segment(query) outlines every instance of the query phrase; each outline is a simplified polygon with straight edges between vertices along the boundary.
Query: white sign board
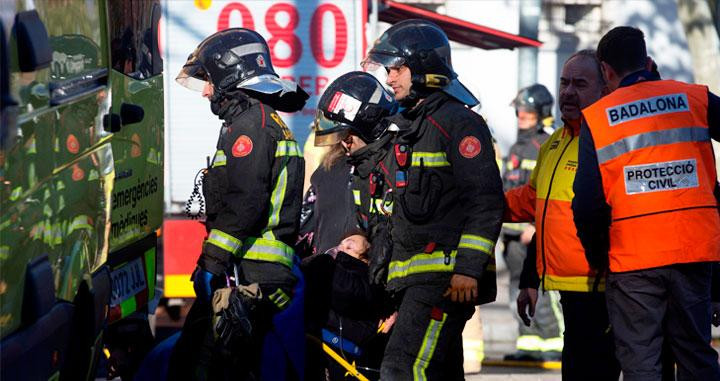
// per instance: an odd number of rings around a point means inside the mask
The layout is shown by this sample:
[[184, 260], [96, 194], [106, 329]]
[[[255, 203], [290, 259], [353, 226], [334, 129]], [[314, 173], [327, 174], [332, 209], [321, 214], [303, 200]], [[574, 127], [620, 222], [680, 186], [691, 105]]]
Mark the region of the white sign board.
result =
[[280, 113], [284, 120], [290, 126], [301, 146], [306, 139], [319, 97], [330, 82], [346, 72], [358, 70], [363, 56], [363, 0], [303, 0], [279, 2], [266, 0], [229, 1], [209, 0], [182, 1], [178, 0], [165, 0], [161, 45], [165, 61], [166, 133], [166, 178], [169, 194], [169, 203], [174, 204], [169, 212], [177, 212], [177, 204], [183, 202], [192, 194], [194, 175], [206, 165], [206, 157], [214, 154], [221, 121], [210, 112], [208, 101], [202, 98], [200, 93], [189, 90], [176, 83], [174, 79], [180, 71], [188, 56], [204, 38], [220, 30], [235, 27], [245, 27], [255, 30], [267, 40], [275, 70], [281, 77], [294, 80], [311, 96], [303, 110], [293, 114]]

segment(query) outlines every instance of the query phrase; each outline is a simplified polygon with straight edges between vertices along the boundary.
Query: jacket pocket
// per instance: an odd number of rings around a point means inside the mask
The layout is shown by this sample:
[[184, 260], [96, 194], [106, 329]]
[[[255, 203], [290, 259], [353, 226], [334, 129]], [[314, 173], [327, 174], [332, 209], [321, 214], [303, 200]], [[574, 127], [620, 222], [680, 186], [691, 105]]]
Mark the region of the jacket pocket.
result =
[[223, 194], [227, 192], [228, 186], [226, 171], [226, 167], [215, 167], [208, 170], [203, 179], [203, 195], [205, 199], [207, 216], [211, 218], [215, 216], [226, 206], [223, 200]]
[[435, 212], [442, 196], [443, 184], [440, 175], [422, 166], [409, 168], [408, 173], [408, 190], [400, 197], [398, 197], [406, 218], [415, 223], [423, 223], [428, 222]]

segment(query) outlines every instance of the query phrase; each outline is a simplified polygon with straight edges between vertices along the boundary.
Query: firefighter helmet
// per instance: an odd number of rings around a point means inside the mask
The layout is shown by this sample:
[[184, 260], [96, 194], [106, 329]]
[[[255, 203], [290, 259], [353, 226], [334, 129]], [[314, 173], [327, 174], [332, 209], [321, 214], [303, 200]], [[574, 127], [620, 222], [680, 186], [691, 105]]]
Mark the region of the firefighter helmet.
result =
[[405, 65], [410, 69], [412, 76], [411, 98], [415, 101], [419, 98], [423, 98], [435, 91], [442, 90], [463, 103], [472, 107], [478, 103], [477, 99], [457, 80], [457, 76], [452, 67], [450, 47], [448, 37], [440, 27], [429, 21], [418, 19], [411, 19], [402, 21], [392, 26], [380, 36], [362, 63], [364, 70], [371, 71], [378, 66], [382, 66], [387, 69], [399, 67]]
[[552, 116], [552, 109], [554, 102], [553, 96], [551, 94], [545, 86], [541, 84], [534, 84], [532, 85], [521, 89], [511, 103], [511, 104], [516, 110], [522, 110], [530, 112], [534, 112], [538, 114], [538, 120], [542, 120], [551, 116]]
[[394, 98], [375, 77], [365, 72], [355, 71], [343, 75], [331, 83], [320, 98], [315, 123], [316, 145], [331, 145], [337, 143], [348, 133], [352, 133], [360, 137], [364, 142], [369, 143], [378, 139], [387, 128], [388, 124], [380, 123], [382, 119], [395, 113], [398, 109], [398, 105]]
[[[202, 91], [207, 82], [211, 83], [216, 91], [223, 93], [237, 88], [267, 95], [277, 95], [281, 98], [291, 99], [295, 102], [302, 97], [302, 105], [309, 96], [296, 83], [280, 78], [273, 68], [267, 43], [257, 32], [243, 28], [231, 28], [216, 33], [203, 40], [188, 58], [176, 80], [180, 84], [192, 90]], [[279, 107], [280, 111], [286, 111]]]

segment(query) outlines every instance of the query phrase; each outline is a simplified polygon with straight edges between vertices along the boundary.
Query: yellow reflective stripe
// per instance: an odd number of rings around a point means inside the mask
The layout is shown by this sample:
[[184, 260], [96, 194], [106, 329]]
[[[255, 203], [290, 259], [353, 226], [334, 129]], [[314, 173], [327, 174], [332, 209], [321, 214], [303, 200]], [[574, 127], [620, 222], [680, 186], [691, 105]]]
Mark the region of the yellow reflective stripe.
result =
[[443, 152], [413, 152], [411, 166], [420, 166], [422, 161], [423, 167], [439, 167], [450, 166], [450, 164], [447, 160], [446, 154]]
[[[562, 334], [565, 330], [564, 319], [562, 312], [562, 307], [560, 303], [560, 295], [558, 291], [548, 291], [547, 293], [550, 299], [550, 304], [552, 308], [553, 313], [557, 322], [561, 340], [562, 338]], [[560, 344], [560, 350], [562, 350], [562, 339]], [[553, 350], [552, 348], [547, 350]]]
[[282, 264], [288, 267], [292, 267], [294, 252], [292, 248], [281, 241], [261, 238], [251, 238], [246, 240], [245, 246], [243, 246], [243, 259], [263, 261]]
[[[30, 138], [30, 139], [26, 144], [27, 153], [30, 154], [36, 154], [37, 152], [36, 145], [36, 141], [34, 136]], [[57, 138], [55, 142], [56, 144], [57, 147]]]
[[266, 232], [271, 230], [279, 224], [280, 214], [287, 186], [288, 174], [287, 167], [284, 165], [279, 175], [274, 189], [271, 195], [271, 210], [267, 226], [264, 231]]
[[425, 372], [431, 360], [439, 338], [443, 326], [447, 318], [447, 314], [443, 313], [442, 321], [438, 321], [431, 318], [427, 329], [424, 336], [423, 341], [413, 366], [413, 380], [418, 381], [423, 381], [427, 379]]
[[541, 344], [541, 351], [545, 352], [549, 351], [553, 351], [562, 352], [564, 343], [562, 337], [552, 337], [554, 338], [544, 339]]
[[458, 249], [464, 248], [476, 250], [481, 251], [489, 255], [494, 255], [494, 242], [483, 237], [477, 235], [467, 234], [462, 234], [458, 247]]
[[[405, 261], [391, 261], [389, 265], [388, 276], [388, 282], [393, 279], [397, 278], [401, 278], [416, 274], [432, 272], [453, 272], [457, 251], [453, 250], [447, 258], [445, 253], [441, 251], [436, 251], [429, 254], [425, 253], [417, 254]], [[446, 265], [446, 258], [449, 259]]]
[[225, 166], [226, 164], [227, 159], [225, 154], [223, 150], [217, 150], [213, 159], [211, 167], [215, 168], [216, 167]]
[[352, 193], [353, 193], [354, 201], [355, 205], [360, 206], [361, 206], [361, 199], [360, 190], [353, 190]]
[[282, 157], [286, 156], [293, 157], [303, 157], [297, 142], [290, 140], [283, 140], [277, 142], [277, 147], [275, 157]]
[[393, 202], [391, 201], [386, 202], [383, 209], [383, 199], [379, 198], [373, 198], [375, 209], [378, 213], [387, 214], [392, 214]]
[[0, 246], [0, 260], [5, 260], [9, 258], [10, 251], [10, 247], [8, 246]]
[[536, 335], [522, 335], [517, 338], [516, 343], [516, 349], [520, 350], [531, 351], [541, 351], [542, 349], [543, 339]]
[[22, 187], [18, 186], [19, 187], [15, 187], [12, 191], [9, 198], [11, 201], [15, 201], [19, 198], [22, 193]]
[[233, 254], [237, 253], [242, 245], [242, 241], [220, 230], [212, 229], [206, 241], [208, 243], [210, 243], [227, 251]]
[[527, 159], [523, 159], [520, 164], [520, 168], [524, 170], [527, 170], [532, 171], [535, 167], [537, 163], [537, 161], [535, 160]]
[[82, 229], [93, 230], [93, 226], [90, 225], [88, 216], [84, 215], [81, 215], [74, 218], [68, 227], [68, 234], [72, 233], [76, 230]]
[[275, 292], [268, 297], [278, 308], [283, 309], [287, 304], [290, 300], [290, 298], [282, 289], [278, 288]]

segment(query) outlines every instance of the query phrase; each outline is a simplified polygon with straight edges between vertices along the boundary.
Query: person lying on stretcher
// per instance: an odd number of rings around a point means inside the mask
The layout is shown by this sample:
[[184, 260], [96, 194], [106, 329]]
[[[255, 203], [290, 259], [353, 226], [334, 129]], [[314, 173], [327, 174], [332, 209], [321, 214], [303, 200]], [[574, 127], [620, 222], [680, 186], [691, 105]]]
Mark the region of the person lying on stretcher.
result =
[[[320, 254], [314, 255], [303, 261], [303, 270], [307, 278], [306, 319], [309, 334], [320, 339], [351, 363], [355, 361], [358, 369], [371, 379], [377, 379], [378, 374], [372, 369], [379, 369], [388, 332], [394, 321], [394, 316], [386, 311], [383, 292], [370, 285], [368, 273], [368, 252], [370, 245], [364, 233], [358, 230], [348, 232], [337, 247]], [[308, 368], [315, 368], [316, 373], [326, 369], [330, 380], [344, 380], [346, 371], [334, 361], [325, 357], [316, 347], [308, 352]]]

